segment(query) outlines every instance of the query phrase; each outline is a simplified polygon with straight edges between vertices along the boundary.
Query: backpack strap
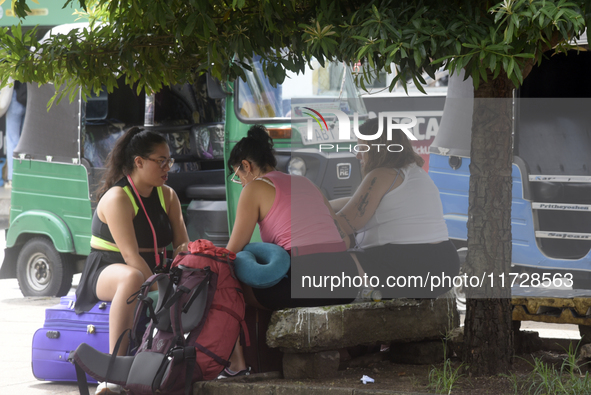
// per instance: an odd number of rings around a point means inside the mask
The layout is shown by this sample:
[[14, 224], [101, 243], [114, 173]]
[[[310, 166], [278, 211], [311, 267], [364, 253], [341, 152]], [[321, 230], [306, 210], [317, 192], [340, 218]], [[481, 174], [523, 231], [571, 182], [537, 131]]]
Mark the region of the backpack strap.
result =
[[[140, 290], [130, 296], [127, 300], [127, 304], [130, 304], [134, 302], [136, 295], [139, 302], [135, 310], [132, 328], [136, 328], [144, 312], [143, 306], [148, 310], [149, 318], [156, 324], [158, 324], [158, 318], [155, 310], [160, 310], [158, 305], [154, 307], [152, 298], [148, 297], [151, 288], [153, 284], [165, 279], [169, 277], [166, 274], [160, 273], [151, 276], [144, 282], [140, 288]], [[158, 300], [166, 300], [172, 291], [173, 285], [170, 280], [164, 291], [162, 285], [158, 288]], [[132, 333], [132, 340], [135, 340], [135, 329]], [[162, 302], [158, 303], [161, 307]]]
[[228, 313], [230, 315], [236, 319], [240, 324], [243, 332], [245, 336], [245, 340], [246, 346], [250, 346], [250, 342], [248, 328], [247, 328], [245, 320], [240, 317], [236, 312], [230, 309], [225, 306], [217, 304], [212, 304], [211, 308], [214, 309]]
[[75, 360], [70, 361], [75, 365], [76, 377], [79, 391], [80, 395], [89, 395], [88, 384], [85, 372]]
[[123, 331], [119, 337], [115, 345], [113, 352], [110, 357], [108, 366], [105, 377], [105, 381], [110, 382], [109, 379], [111, 375], [111, 373], [117, 357], [117, 353], [120, 347], [122, 341], [124, 337], [128, 331], [132, 330], [128, 328]]
[[[196, 351], [195, 347], [189, 346], [184, 347], [177, 347], [172, 349], [167, 352], [167, 357], [164, 358], [155, 375], [151, 385], [151, 389], [154, 394], [159, 393], [159, 387], [160, 383], [158, 381], [162, 379], [165, 369], [167, 369], [169, 364], [177, 365], [182, 362], [184, 362], [185, 368], [185, 395], [191, 395], [192, 393], [193, 374], [196, 364]], [[172, 357], [172, 361], [168, 359]]]
[[186, 314], [195, 300], [203, 290], [206, 286], [208, 286], [211, 280], [212, 275], [212, 271], [207, 266], [204, 270], [206, 271], [206, 276], [196, 289], [194, 289], [189, 299], [185, 304], [182, 311]]
[[186, 362], [185, 366], [186, 370], [185, 375], [185, 395], [191, 395], [193, 371], [194, 371], [196, 364], [196, 351], [195, 347], [184, 347], [184, 358]]
[[207, 355], [220, 365], [225, 367], [229, 367], [230, 366], [230, 362], [229, 361], [222, 358], [200, 344], [196, 342], [194, 344], [197, 349], [203, 353]]

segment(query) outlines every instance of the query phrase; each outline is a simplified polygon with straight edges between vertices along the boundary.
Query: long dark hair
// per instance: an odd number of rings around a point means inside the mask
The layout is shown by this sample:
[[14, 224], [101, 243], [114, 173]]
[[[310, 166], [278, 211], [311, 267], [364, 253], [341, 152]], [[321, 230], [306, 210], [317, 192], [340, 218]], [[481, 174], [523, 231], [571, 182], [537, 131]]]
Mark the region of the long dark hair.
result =
[[[400, 169], [414, 163], [421, 167], [424, 163], [423, 158], [414, 151], [410, 141], [402, 130], [398, 129], [392, 129], [392, 140], [387, 140], [387, 118], [383, 118], [382, 131], [382, 135], [376, 140], [367, 141], [359, 140], [363, 144], [368, 144], [371, 148], [368, 153], [368, 157], [363, 169], [364, 175], [375, 169], [380, 167]], [[374, 118], [368, 120], [359, 127], [359, 132], [364, 135], [371, 135], [377, 133], [380, 122], [378, 118]], [[401, 145], [403, 149], [399, 152], [391, 152], [384, 148], [378, 150], [370, 144], [381, 144], [381, 147], [386, 147], [393, 144], [397, 144]], [[398, 150], [398, 147], [392, 150]]]
[[266, 128], [262, 125], [254, 125], [249, 130], [246, 137], [242, 138], [234, 147], [231, 152], [228, 161], [228, 166], [230, 174], [234, 172], [234, 167], [241, 164], [243, 160], [247, 160], [256, 164], [259, 168], [263, 169], [268, 166], [275, 168], [277, 164], [277, 160], [274, 156], [275, 152], [273, 148], [274, 144], [272, 139], [269, 135]]
[[117, 141], [106, 162], [106, 170], [101, 180], [101, 185], [96, 193], [99, 200], [104, 194], [109, 189], [124, 176], [131, 174], [135, 165], [134, 161], [136, 157], [147, 157], [154, 152], [155, 147], [168, 141], [161, 135], [151, 131], [147, 131], [139, 127], [130, 127]]

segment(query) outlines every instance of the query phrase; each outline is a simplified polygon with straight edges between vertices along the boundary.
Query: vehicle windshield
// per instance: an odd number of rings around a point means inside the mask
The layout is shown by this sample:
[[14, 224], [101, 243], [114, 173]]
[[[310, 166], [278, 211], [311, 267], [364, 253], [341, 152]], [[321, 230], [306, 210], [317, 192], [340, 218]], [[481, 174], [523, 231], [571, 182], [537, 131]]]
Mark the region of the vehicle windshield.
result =
[[366, 115], [367, 111], [352, 77], [350, 68], [341, 63], [333, 62], [327, 62], [323, 68], [317, 60], [311, 62], [312, 68], [307, 68], [304, 73], [298, 74], [289, 72], [283, 84], [273, 87], [264, 73], [260, 62], [256, 60], [250, 63], [253, 71], [246, 70], [246, 81], [238, 79], [238, 88], [237, 113], [241, 118], [271, 120], [291, 117], [291, 108], [295, 105], [305, 105], [312, 106], [317, 105], [328, 106], [339, 109], [349, 115], [356, 112], [361, 116]]

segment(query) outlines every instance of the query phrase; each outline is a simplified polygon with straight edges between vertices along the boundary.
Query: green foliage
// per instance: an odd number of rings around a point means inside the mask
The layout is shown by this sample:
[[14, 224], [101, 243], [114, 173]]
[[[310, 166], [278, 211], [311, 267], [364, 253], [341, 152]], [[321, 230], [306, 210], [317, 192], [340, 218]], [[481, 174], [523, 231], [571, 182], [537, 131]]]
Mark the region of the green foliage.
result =
[[567, 356], [563, 361], [559, 369], [554, 366], [544, 362], [539, 358], [534, 358], [531, 364], [532, 371], [523, 378], [512, 373], [507, 377], [512, 384], [515, 394], [528, 394], [532, 395], [555, 394], [575, 395], [591, 393], [591, 377], [588, 372], [582, 374], [581, 367], [576, 362], [577, 348], [573, 348], [572, 344], [567, 351]]
[[451, 361], [447, 356], [447, 343], [445, 339], [443, 342], [444, 352], [444, 362], [442, 367], [432, 367], [429, 373], [428, 380], [429, 381], [428, 388], [435, 390], [439, 394], [451, 394], [451, 392], [456, 385], [458, 380], [464, 375], [459, 372], [464, 366], [463, 362], [458, 367], [454, 368]]
[[[76, 85], [83, 85], [86, 95], [92, 90], [99, 91], [104, 84], [110, 92], [117, 78], [123, 75], [128, 84], [137, 84], [138, 91], [144, 88], [149, 92], [160, 90], [162, 86], [191, 80], [206, 70], [221, 80], [230, 80], [244, 76], [244, 70], [239, 66], [243, 60], [261, 56], [264, 69], [269, 75], [272, 83], [283, 82], [286, 69], [294, 71], [303, 70], [306, 60], [303, 54], [305, 46], [300, 35], [293, 34], [301, 23], [314, 18], [314, 8], [308, 7], [308, 3], [294, 0], [272, 1], [235, 0], [226, 2], [207, 0], [95, 0], [80, 0], [81, 9], [77, 12], [81, 18], [90, 22], [90, 26], [54, 36], [44, 42], [39, 42], [33, 30], [21, 37], [19, 29], [0, 31], [0, 73], [22, 81], [45, 83], [51, 81], [71, 94]], [[22, 0], [17, 0], [17, 10]]]
[[446, 359], [442, 367], [433, 367], [429, 373], [429, 382], [428, 387], [434, 390], [439, 394], [451, 394], [451, 392], [457, 383], [458, 379], [463, 376], [459, 372], [463, 365], [458, 366], [457, 368], [453, 368], [452, 364], [450, 359]]
[[[320, 30], [322, 26], [338, 26], [329, 30], [340, 39], [338, 59], [351, 62], [361, 61], [364, 65], [364, 72], [361, 77], [361, 85], [373, 78], [372, 71], [384, 68], [388, 71], [395, 64], [397, 75], [389, 89], [399, 83], [406, 88], [406, 76], [410, 75], [415, 85], [420, 89], [419, 83], [424, 83], [420, 73], [425, 72], [434, 79], [434, 71], [443, 64], [452, 74], [462, 68], [473, 77], [476, 89], [481, 81], [487, 81], [488, 70], [496, 78], [503, 70], [517, 87], [523, 82], [523, 71], [529, 58], [540, 63], [544, 51], [578, 36], [584, 31], [586, 2], [575, 2], [544, 0], [506, 0], [488, 9], [490, 2], [460, 1], [449, 2], [426, 1], [401, 2], [391, 0], [371, 1], [361, 6], [350, 16], [339, 18], [329, 9], [321, 10], [326, 19], [325, 24], [320, 23], [316, 30]], [[318, 57], [327, 56], [332, 52], [322, 50], [321, 42], [328, 40], [310, 32], [310, 26], [306, 26], [305, 37], [311, 53]], [[568, 48], [562, 44], [554, 49], [558, 51]], [[332, 20], [325, 17], [333, 14]]]
[[[397, 74], [389, 89], [400, 83], [404, 88], [410, 80], [421, 90], [424, 72], [433, 77], [436, 70], [443, 65], [453, 73], [462, 68], [473, 77], [476, 85], [504, 71], [516, 86], [522, 82], [524, 68], [534, 60], [540, 62], [545, 48], [565, 49], [564, 43], [582, 32], [591, 13], [591, 0], [506, 0], [497, 4], [481, 0], [421, 1], [375, 0], [369, 2], [314, 0], [116, 0], [63, 0], [81, 5], [79, 14], [90, 22], [90, 27], [55, 36], [42, 43], [38, 42], [33, 31], [21, 36], [19, 28], [0, 30], [0, 72], [22, 81], [54, 82], [71, 94], [76, 84], [85, 87], [85, 94], [104, 85], [111, 91], [118, 76], [124, 75], [127, 82], [147, 91], [158, 91], [162, 86], [190, 80], [206, 71], [223, 81], [243, 77], [242, 61], [259, 55], [272, 84], [284, 81], [286, 70], [298, 72], [313, 56], [320, 61], [333, 60], [364, 64], [359, 83], [364, 86], [380, 68]], [[16, 13], [24, 17], [27, 7], [25, 0], [12, 0]]]

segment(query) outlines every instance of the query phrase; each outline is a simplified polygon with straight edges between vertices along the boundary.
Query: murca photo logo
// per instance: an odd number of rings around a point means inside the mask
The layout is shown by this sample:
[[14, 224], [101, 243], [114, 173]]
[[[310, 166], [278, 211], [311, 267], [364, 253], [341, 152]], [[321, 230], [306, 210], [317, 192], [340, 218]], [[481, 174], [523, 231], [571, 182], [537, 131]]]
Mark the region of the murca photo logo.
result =
[[[330, 113], [335, 115], [338, 122], [338, 141], [351, 141], [351, 130], [357, 139], [369, 142], [380, 138], [385, 131], [387, 140], [392, 140], [392, 131], [398, 129], [405, 133], [409, 140], [418, 140], [410, 130], [417, 125], [417, 118], [413, 115], [408, 115], [400, 116], [400, 113], [392, 112], [381, 112], [377, 115], [379, 120], [385, 119], [386, 130], [384, 130], [384, 122], [379, 122], [379, 129], [375, 134], [367, 135], [362, 134], [359, 130], [359, 117], [357, 112], [354, 113], [353, 120], [353, 128], [351, 128], [350, 118], [345, 112], [334, 109], [327, 109], [326, 111], [320, 110], [324, 113]], [[391, 152], [401, 152], [404, 148], [399, 144], [348, 144], [350, 145], [320, 143], [318, 149], [327, 151], [336, 149], [337, 152], [345, 151], [358, 153], [359, 152], [367, 152], [374, 148], [378, 153], [381, 149]], [[321, 132], [334, 134], [334, 129], [329, 128], [324, 116], [320, 112], [309, 107], [303, 107], [309, 111], [301, 114], [311, 117], [307, 119], [307, 139], [312, 140], [318, 131], [314, 130], [314, 120], [318, 125]]]

